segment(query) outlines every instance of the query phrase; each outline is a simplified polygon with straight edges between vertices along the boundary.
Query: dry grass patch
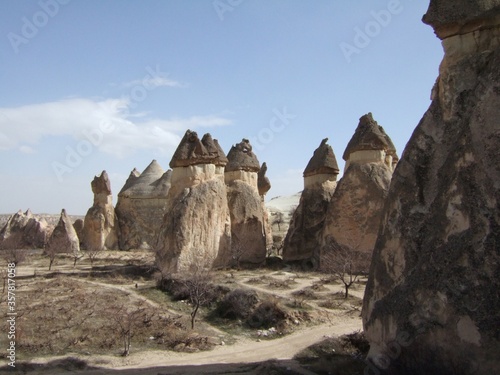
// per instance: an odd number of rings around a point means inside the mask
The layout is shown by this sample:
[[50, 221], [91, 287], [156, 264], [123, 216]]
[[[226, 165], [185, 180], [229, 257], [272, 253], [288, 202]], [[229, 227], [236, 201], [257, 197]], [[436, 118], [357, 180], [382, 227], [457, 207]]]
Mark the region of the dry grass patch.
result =
[[180, 344], [186, 344], [182, 349], [188, 350], [209, 349], [211, 345], [207, 337], [200, 337], [188, 330], [179, 320], [161, 309], [134, 295], [111, 288], [101, 287], [81, 281], [60, 276], [47, 280], [33, 278], [25, 288], [18, 290], [17, 299], [18, 314], [17, 323], [17, 347], [20, 358], [43, 355], [63, 355], [71, 352], [84, 354], [101, 353], [127, 353], [131, 343], [139, 350], [148, 348], [165, 349], [178, 349]]

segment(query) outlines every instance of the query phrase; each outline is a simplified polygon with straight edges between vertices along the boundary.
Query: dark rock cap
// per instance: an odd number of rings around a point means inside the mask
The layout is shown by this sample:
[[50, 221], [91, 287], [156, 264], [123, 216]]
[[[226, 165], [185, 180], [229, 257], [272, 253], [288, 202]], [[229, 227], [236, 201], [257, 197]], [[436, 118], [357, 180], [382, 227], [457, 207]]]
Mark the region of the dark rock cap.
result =
[[202, 138], [201, 142], [206, 148], [209, 154], [214, 156], [213, 163], [218, 166], [224, 166], [229, 162], [224, 152], [219, 144], [217, 139], [213, 139], [209, 133], [206, 133]]
[[335, 155], [331, 146], [327, 144], [328, 138], [324, 138], [319, 147], [315, 150], [313, 155], [306, 167], [303, 173], [303, 176], [306, 177], [319, 174], [332, 174], [339, 175], [339, 169]]
[[187, 130], [184, 136], [174, 154], [170, 162], [170, 168], [183, 167], [199, 164], [208, 164], [225, 165], [226, 161], [226, 157], [223, 151], [217, 141], [212, 139], [211, 135], [207, 133], [203, 137], [201, 141], [195, 131]]
[[243, 139], [239, 144], [233, 145], [227, 156], [228, 162], [224, 171], [228, 172], [240, 170], [246, 171], [257, 172], [260, 170], [260, 164], [256, 156], [252, 151], [252, 147], [248, 139]]
[[92, 182], [91, 181], [92, 192], [95, 194], [101, 194], [103, 193], [110, 196], [111, 192], [110, 181], [107, 173], [104, 169], [101, 174], [99, 176], [95, 176]]
[[431, 0], [427, 12], [423, 17], [422, 21], [427, 24], [433, 27], [436, 35], [441, 39], [456, 35], [468, 33], [473, 31], [491, 27], [500, 23], [500, 0]]
[[373, 118], [372, 114], [368, 113], [360, 118], [359, 123], [355, 131], [355, 133], [349, 142], [343, 154], [343, 159], [347, 161], [351, 152], [366, 150], [385, 150], [387, 153], [392, 155], [396, 153], [396, 150], [392, 141], [381, 126], [380, 127]]
[[267, 171], [267, 166], [266, 162], [264, 162], [261, 167], [258, 173], [258, 182], [257, 180], [259, 195], [263, 196], [264, 195], [270, 190], [271, 186], [271, 184], [269, 178], [265, 175]]

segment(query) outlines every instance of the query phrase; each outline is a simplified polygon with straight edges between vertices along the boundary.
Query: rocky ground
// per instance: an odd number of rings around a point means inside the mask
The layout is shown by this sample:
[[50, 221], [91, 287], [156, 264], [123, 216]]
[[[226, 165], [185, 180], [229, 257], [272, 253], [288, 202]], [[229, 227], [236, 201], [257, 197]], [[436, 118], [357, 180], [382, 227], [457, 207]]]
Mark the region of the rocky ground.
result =
[[[303, 351], [320, 340], [361, 330], [360, 307], [366, 279], [351, 289], [351, 297], [346, 300], [342, 297], [342, 286], [327, 275], [312, 273], [302, 273], [289, 269], [231, 270], [214, 272], [212, 281], [218, 287], [232, 289], [240, 288], [256, 292], [260, 301], [272, 301], [286, 313], [285, 321], [275, 327], [253, 328], [243, 321], [213, 318], [214, 307], [205, 307], [199, 312], [194, 330], [190, 329], [190, 314], [192, 307], [187, 300], [178, 300], [156, 288], [156, 282], [148, 266], [152, 262], [151, 254], [144, 252], [102, 252], [92, 267], [87, 258], [78, 259], [75, 268], [71, 257], [59, 257], [49, 273], [47, 259], [35, 250], [26, 262], [17, 267], [16, 299], [19, 316], [17, 322], [17, 369], [34, 374], [61, 374], [69, 371], [96, 374], [217, 374], [253, 373], [300, 374], [321, 373], [311, 363], [318, 365], [316, 350]], [[120, 321], [114, 318], [123, 313], [122, 306], [136, 306], [149, 314], [149, 323], [138, 328], [132, 338], [129, 357], [122, 357], [123, 345], [120, 334]], [[363, 363], [349, 356], [357, 351], [338, 357], [358, 365], [358, 369], [342, 373], [357, 374]], [[1, 294], [0, 313], [5, 314], [6, 292]], [[131, 318], [124, 315], [121, 323], [130, 322]], [[6, 369], [0, 366], [0, 373]]]

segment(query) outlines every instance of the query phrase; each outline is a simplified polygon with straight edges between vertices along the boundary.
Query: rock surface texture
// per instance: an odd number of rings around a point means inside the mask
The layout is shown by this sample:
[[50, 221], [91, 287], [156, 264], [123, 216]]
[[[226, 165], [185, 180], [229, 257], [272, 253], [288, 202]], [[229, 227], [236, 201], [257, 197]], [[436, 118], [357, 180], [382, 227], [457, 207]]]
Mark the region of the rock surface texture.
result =
[[374, 253], [364, 300], [362, 314], [365, 333], [371, 345], [369, 357], [373, 371], [384, 368], [390, 374], [500, 374], [500, 245], [500, 20], [500, 1], [432, 1], [423, 21], [433, 26], [443, 45], [445, 54], [434, 90], [432, 103], [415, 130], [395, 171]]
[[371, 255], [375, 244], [382, 214], [382, 210], [386, 199], [391, 181], [393, 164], [394, 160], [392, 156], [397, 156], [391, 140], [369, 113], [361, 117], [355, 132], [344, 153], [343, 157], [346, 162], [346, 169], [330, 201], [322, 235], [322, 252], [327, 253], [335, 250], [338, 246]]
[[271, 188], [271, 184], [269, 179], [266, 175], [267, 169], [267, 165], [265, 161], [261, 166], [261, 167], [258, 173], [258, 190], [261, 197], [261, 201], [264, 217], [263, 216], [265, 234], [266, 240], [266, 248], [268, 252], [272, 249], [274, 243], [273, 239], [272, 226], [270, 220], [270, 215], [268, 210], [265, 204], [265, 196]]
[[37, 248], [43, 248], [45, 245], [50, 235], [52, 229], [43, 218], [41, 219], [35, 218], [29, 209], [24, 213], [20, 211], [9, 217], [8, 221], [0, 231], [0, 249], [14, 249]]
[[172, 170], [169, 170], [165, 172], [155, 159], [153, 160], [141, 174], [134, 168], [122, 189], [119, 193], [116, 208], [120, 231], [119, 242], [120, 250], [141, 249], [150, 249], [155, 245], [161, 224], [166, 211], [168, 190], [169, 192], [171, 185]]
[[[225, 169], [225, 182], [227, 186], [227, 195], [231, 226], [231, 254], [237, 265], [256, 266], [265, 262], [266, 254], [266, 226], [265, 222], [267, 215], [258, 187], [258, 173], [261, 169], [260, 164], [248, 140], [244, 139], [239, 143], [233, 146], [227, 155], [228, 163]], [[265, 190], [263, 182], [261, 184], [261, 191]]]
[[223, 266], [230, 264], [230, 223], [227, 200], [227, 195], [223, 172], [227, 159], [217, 142], [208, 133], [200, 140], [196, 133], [188, 130], [181, 141], [170, 163], [172, 170], [172, 185], [167, 196], [167, 212], [164, 217], [156, 247], [156, 262], [163, 272], [184, 272], [202, 267]]
[[46, 251], [56, 253], [67, 253], [72, 254], [80, 252], [79, 240], [70, 218], [67, 215], [65, 209], [63, 209], [58, 223], [54, 229], [46, 245]]
[[118, 249], [118, 222], [112, 202], [112, 197], [111, 192], [110, 181], [106, 171], [103, 171], [100, 176], [96, 176], [91, 183], [92, 192], [94, 193], [94, 199], [93, 206], [88, 210], [84, 220], [83, 233], [83, 243], [85, 248], [94, 250], [113, 249]]
[[304, 189], [300, 198], [299, 204], [293, 215], [283, 246], [283, 260], [287, 262], [304, 262], [304, 266], [308, 268], [317, 268], [320, 254], [321, 242], [328, 206], [337, 186], [337, 178], [339, 170], [336, 158], [332, 148], [327, 143], [328, 139], [324, 139], [314, 153], [304, 171]]

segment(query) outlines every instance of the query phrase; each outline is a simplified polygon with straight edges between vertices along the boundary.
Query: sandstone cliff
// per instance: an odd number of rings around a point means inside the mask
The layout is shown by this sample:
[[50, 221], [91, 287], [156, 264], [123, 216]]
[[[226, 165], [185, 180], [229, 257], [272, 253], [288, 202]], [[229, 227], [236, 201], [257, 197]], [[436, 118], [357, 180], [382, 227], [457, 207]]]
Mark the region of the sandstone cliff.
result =
[[332, 148], [327, 143], [328, 139], [326, 137], [315, 151], [304, 171], [304, 189], [300, 198], [299, 204], [293, 215], [283, 246], [283, 260], [287, 262], [294, 261], [301, 261], [306, 268], [317, 268], [321, 245], [322, 234], [328, 207], [337, 185], [337, 178], [339, 170], [336, 158]]
[[335, 250], [338, 246], [371, 255], [374, 247], [382, 215], [382, 211], [387, 195], [391, 181], [393, 164], [397, 158], [396, 151], [392, 142], [383, 129], [373, 118], [371, 113], [361, 117], [358, 125], [352, 138], [346, 148], [343, 157], [346, 162], [346, 169], [330, 201], [322, 235], [322, 251], [326, 254]]
[[208, 134], [200, 140], [195, 132], [188, 130], [181, 141], [170, 163], [172, 170], [171, 187], [167, 196], [167, 212], [164, 216], [156, 248], [156, 260], [157, 264], [163, 272], [183, 272], [201, 267], [224, 266], [231, 262], [230, 245], [230, 221], [227, 200], [227, 195], [223, 172], [227, 159], [217, 142]]
[[119, 193], [116, 209], [120, 230], [119, 244], [120, 250], [141, 249], [151, 249], [155, 244], [163, 218], [166, 212], [167, 200], [167, 196], [171, 186], [172, 170], [165, 172], [161, 167], [156, 160], [153, 160], [141, 174], [134, 168], [122, 189]]
[[111, 192], [110, 181], [106, 171], [103, 171], [100, 176], [95, 176], [91, 184], [92, 191], [94, 194], [94, 199], [93, 206], [88, 210], [84, 220], [84, 224], [82, 232], [83, 237], [82, 242], [85, 248], [97, 250], [110, 249], [118, 249], [118, 222], [112, 202], [112, 197]]
[[227, 155], [228, 163], [225, 169], [225, 182], [227, 186], [228, 201], [231, 223], [231, 248], [232, 256], [236, 261], [237, 265], [255, 266], [264, 263], [266, 256], [266, 246], [265, 219], [267, 215], [258, 187], [258, 173], [260, 169], [260, 164], [248, 140], [244, 139], [239, 143], [233, 146]]
[[432, 0], [424, 21], [432, 25], [442, 41], [445, 54], [433, 92], [432, 103], [415, 130], [395, 171], [373, 257], [362, 313], [365, 333], [371, 344], [369, 357], [373, 371], [384, 368], [390, 374], [500, 374], [500, 297], [500, 252], [500, 152], [500, 1], [468, 1]]

